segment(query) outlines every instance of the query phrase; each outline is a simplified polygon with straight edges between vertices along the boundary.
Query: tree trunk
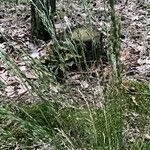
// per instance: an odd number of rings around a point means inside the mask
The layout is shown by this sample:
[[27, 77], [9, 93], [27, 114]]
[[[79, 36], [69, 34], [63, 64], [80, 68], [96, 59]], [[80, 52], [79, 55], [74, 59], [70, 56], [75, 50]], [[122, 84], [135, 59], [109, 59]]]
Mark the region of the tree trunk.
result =
[[50, 0], [51, 12], [51, 14], [54, 14], [56, 10], [56, 0]]
[[[51, 38], [51, 34], [49, 30], [48, 32], [49, 25], [48, 27], [46, 22], [47, 22], [50, 18], [53, 25], [53, 14], [55, 13], [56, 9], [56, 0], [32, 0], [31, 5], [31, 29], [32, 35], [37, 37], [38, 39], [47, 40]], [[45, 23], [44, 21], [45, 19], [46, 21]], [[42, 18], [44, 17], [44, 19]], [[44, 16], [43, 15], [44, 13]], [[54, 25], [53, 26], [54, 28]]]

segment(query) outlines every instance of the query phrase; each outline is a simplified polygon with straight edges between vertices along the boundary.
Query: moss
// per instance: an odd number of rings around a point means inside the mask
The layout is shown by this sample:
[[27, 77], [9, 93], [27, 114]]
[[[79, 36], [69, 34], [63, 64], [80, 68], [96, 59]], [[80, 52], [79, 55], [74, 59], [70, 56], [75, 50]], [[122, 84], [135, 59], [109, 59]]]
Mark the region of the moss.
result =
[[82, 42], [90, 41], [98, 37], [100, 37], [100, 32], [99, 32], [91, 27], [77, 27], [77, 28], [73, 30], [71, 37], [73, 40], [78, 41], [84, 41]]

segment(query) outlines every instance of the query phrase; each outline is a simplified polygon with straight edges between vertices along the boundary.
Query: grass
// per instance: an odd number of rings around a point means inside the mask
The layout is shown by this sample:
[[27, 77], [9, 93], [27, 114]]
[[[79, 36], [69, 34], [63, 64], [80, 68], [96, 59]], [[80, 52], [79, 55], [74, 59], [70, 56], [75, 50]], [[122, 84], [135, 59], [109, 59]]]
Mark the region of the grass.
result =
[[[131, 82], [129, 87], [134, 87], [136, 92], [126, 93], [129, 91], [119, 90], [121, 91], [115, 90], [111, 91], [109, 90], [106, 98], [106, 102], [102, 107], [90, 106], [88, 103], [84, 106], [73, 104], [69, 106], [62, 105], [61, 103], [52, 103], [51, 101], [43, 102], [43, 101], [32, 104], [33, 105], [23, 104], [14, 106], [13, 104], [8, 107], [4, 106], [0, 108], [0, 121], [3, 125], [1, 128], [1, 134], [0, 138], [3, 143], [3, 149], [12, 144], [11, 147], [13, 147], [13, 143], [16, 142], [20, 145], [25, 148], [30, 147], [37, 144], [41, 141], [46, 145], [50, 144], [54, 149], [93, 149], [104, 150], [131, 149], [135, 150], [144, 149], [148, 148], [150, 144], [148, 141], [144, 141], [144, 134], [148, 134], [149, 130], [149, 120], [150, 122], [149, 113], [149, 96], [143, 94], [143, 90], [148, 92], [149, 88], [148, 84], [141, 83], [135, 82]], [[129, 140], [128, 134], [132, 134], [132, 129], [138, 129], [140, 136], [136, 137], [135, 138], [133, 133], [134, 142]], [[138, 96], [138, 98], [133, 101], [132, 98]], [[138, 95], [141, 94], [142, 92], [142, 96]]]
[[23, 144], [26, 146], [30, 146], [34, 144], [35, 141], [41, 140], [45, 142], [51, 140], [52, 145], [56, 147], [56, 149], [66, 149], [64, 148], [73, 149], [104, 149], [109, 149], [112, 147], [117, 150], [122, 144], [122, 129], [122, 121], [120, 111], [117, 110], [116, 105], [112, 104], [114, 107], [107, 106], [106, 108], [87, 107], [87, 106], [82, 107], [77, 106], [71, 107], [62, 107], [61, 105], [41, 102], [41, 103], [34, 104], [31, 106], [23, 106], [17, 107], [17, 112], [13, 113], [10, 110], [2, 108], [0, 110], [0, 114], [1, 118], [6, 121], [7, 126], [3, 127], [4, 133], [8, 135], [1, 136], [6, 138], [6, 142], [9, 139], [15, 139], [18, 143]]

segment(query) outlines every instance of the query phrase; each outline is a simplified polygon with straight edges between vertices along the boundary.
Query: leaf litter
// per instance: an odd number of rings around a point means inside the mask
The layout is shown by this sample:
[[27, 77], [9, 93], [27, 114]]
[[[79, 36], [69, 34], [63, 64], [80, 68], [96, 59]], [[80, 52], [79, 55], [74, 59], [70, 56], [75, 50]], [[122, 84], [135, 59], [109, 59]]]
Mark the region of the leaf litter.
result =
[[[121, 55], [121, 59], [123, 66], [123, 74], [125, 79], [134, 80], [139, 80], [141, 81], [146, 80], [150, 81], [150, 14], [149, 3], [144, 1], [139, 3], [135, 0], [131, 0], [126, 6], [123, 1], [116, 4], [116, 9], [121, 19], [122, 28], [121, 45], [122, 50]], [[25, 75], [29, 80], [36, 80], [37, 78], [33, 72], [23, 61], [19, 55], [19, 48], [24, 50], [31, 55], [31, 57], [39, 59], [42, 54], [45, 47], [47, 47], [48, 43], [37, 39], [33, 40], [31, 36], [30, 29], [30, 23], [31, 19], [30, 12], [30, 5], [20, 5], [18, 6], [0, 6], [0, 47], [7, 53], [11, 56], [18, 65], [20, 69]], [[87, 16], [86, 12], [79, 2], [75, 0], [66, 1], [60, 0], [57, 4], [58, 12], [64, 10], [64, 15], [59, 18], [56, 17], [55, 27], [57, 32], [62, 32], [68, 26], [74, 26], [83, 25], [86, 21], [88, 16]], [[0, 59], [0, 80], [5, 84], [4, 89], [0, 92], [0, 96], [6, 96], [11, 98], [16, 97], [23, 97], [23, 95], [28, 96], [28, 92], [27, 88], [23, 86], [15, 75], [11, 74], [8, 70]], [[91, 23], [99, 29], [101, 29], [103, 25], [106, 25], [109, 29], [110, 25], [109, 9], [104, 8], [104, 3], [98, 0], [94, 0], [88, 4], [90, 10], [92, 15], [91, 18]], [[95, 95], [102, 92], [103, 87], [97, 89], [98, 85], [97, 86], [97, 81], [91, 84], [86, 80], [81, 80], [81, 74], [77, 73], [72, 73], [71, 77], [68, 73], [68, 78], [66, 82], [67, 85], [70, 85], [72, 94], [76, 95], [75, 89], [71, 87], [75, 85], [83, 89], [84, 93], [91, 93], [90, 89], [94, 90]], [[139, 135], [139, 129], [130, 129], [132, 136], [130, 134], [127, 136], [131, 136], [131, 142], [134, 138], [134, 134], [137, 138]], [[57, 93], [60, 88], [49, 85], [51, 89]], [[149, 141], [149, 134], [145, 134], [144, 138]], [[131, 99], [136, 102], [135, 96]], [[109, 74], [107, 70], [107, 72], [103, 74]], [[97, 99], [97, 96], [94, 98]], [[132, 114], [128, 115], [128, 117]]]

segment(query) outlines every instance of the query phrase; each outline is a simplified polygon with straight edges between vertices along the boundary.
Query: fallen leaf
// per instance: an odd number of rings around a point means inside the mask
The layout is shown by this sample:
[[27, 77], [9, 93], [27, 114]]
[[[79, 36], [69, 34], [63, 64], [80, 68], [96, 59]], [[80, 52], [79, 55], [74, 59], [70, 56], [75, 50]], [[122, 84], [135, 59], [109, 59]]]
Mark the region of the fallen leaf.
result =
[[82, 88], [88, 88], [89, 87], [89, 83], [88, 85], [87, 81], [81, 81], [81, 83], [80, 83]]
[[149, 141], [150, 143], [150, 135], [149, 134], [145, 134], [144, 136], [144, 140]]

